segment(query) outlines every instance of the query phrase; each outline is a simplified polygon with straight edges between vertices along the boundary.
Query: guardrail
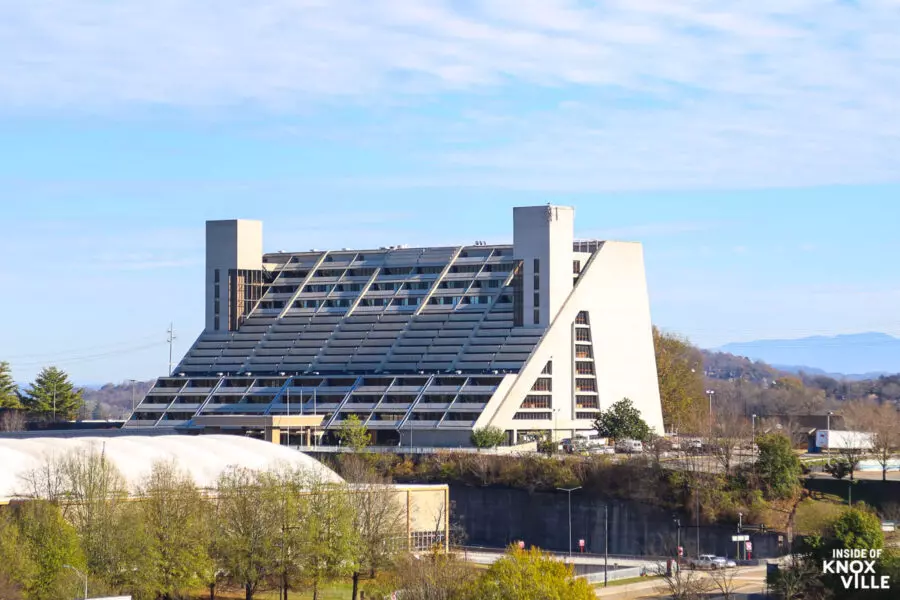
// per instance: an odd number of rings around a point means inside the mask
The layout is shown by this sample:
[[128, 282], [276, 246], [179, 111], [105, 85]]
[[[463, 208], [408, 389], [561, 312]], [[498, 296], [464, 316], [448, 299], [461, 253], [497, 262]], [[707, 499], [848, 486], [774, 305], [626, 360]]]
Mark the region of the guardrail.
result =
[[[536, 452], [536, 443], [531, 443], [514, 446], [501, 446], [494, 448], [486, 449], [467, 447], [428, 447], [416, 446], [412, 447], [406, 446], [371, 446], [366, 448], [364, 452], [403, 454], [440, 454], [461, 453], [495, 455], [511, 455], [531, 453]], [[311, 446], [291, 445], [289, 448], [303, 452], [342, 453], [351, 453], [357, 451], [351, 448], [343, 446]]]

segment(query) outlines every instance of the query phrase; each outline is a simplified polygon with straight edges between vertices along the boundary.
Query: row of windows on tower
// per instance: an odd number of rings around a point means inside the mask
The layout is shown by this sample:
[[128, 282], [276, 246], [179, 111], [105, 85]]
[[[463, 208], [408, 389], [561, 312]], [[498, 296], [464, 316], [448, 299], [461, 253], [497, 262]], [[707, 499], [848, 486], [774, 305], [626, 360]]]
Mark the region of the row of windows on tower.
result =
[[[429, 305], [455, 306], [460, 305], [486, 305], [490, 303], [492, 296], [446, 296], [444, 297], [431, 297], [428, 302]], [[390, 298], [367, 298], [360, 299], [359, 307], [416, 306], [421, 304], [424, 298], [420, 297]], [[320, 307], [331, 308], [349, 308], [355, 300], [348, 298], [339, 299], [313, 300], [303, 299], [295, 301], [293, 307], [298, 308], [316, 309]], [[509, 303], [513, 300], [510, 295], [505, 294], [498, 298], [498, 303]], [[263, 303], [262, 308], [276, 308], [275, 303]]]
[[[432, 282], [426, 281], [411, 281], [407, 282], [375, 282], [368, 288], [372, 291], [426, 291], [431, 288]], [[501, 280], [492, 279], [485, 281], [479, 280], [473, 281], [469, 280], [449, 281], [444, 281], [439, 284], [438, 289], [498, 289], [501, 285]], [[311, 293], [352, 292], [358, 292], [362, 290], [365, 284], [361, 283], [342, 283], [338, 284], [310, 284], [305, 286], [302, 291]], [[272, 293], [291, 293], [297, 290], [293, 286], [277, 286], [272, 289]]]
[[[318, 268], [313, 273], [313, 278], [338, 277], [370, 277], [376, 273], [376, 267], [361, 267], [357, 268]], [[514, 263], [505, 262], [498, 263], [463, 265], [452, 265], [449, 270], [450, 273], [507, 273], [513, 269]], [[431, 265], [429, 266], [411, 266], [385, 267], [380, 270], [380, 275], [401, 275], [405, 276], [418, 275], [441, 274], [447, 265]], [[295, 270], [283, 270], [279, 277], [284, 278], [300, 279], [306, 278], [311, 272], [307, 269]]]

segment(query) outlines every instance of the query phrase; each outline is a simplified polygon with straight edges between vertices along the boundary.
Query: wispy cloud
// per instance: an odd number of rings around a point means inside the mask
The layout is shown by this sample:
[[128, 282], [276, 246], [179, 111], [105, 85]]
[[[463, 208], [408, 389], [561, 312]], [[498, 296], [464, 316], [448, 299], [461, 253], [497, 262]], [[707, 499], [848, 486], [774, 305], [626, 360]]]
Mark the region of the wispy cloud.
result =
[[723, 224], [703, 221], [683, 221], [681, 222], [663, 222], [639, 224], [623, 227], [590, 231], [581, 231], [577, 232], [578, 237], [588, 239], [606, 239], [613, 240], [644, 239], [702, 232], [714, 229]]
[[[418, 124], [407, 131], [420, 139], [420, 155], [433, 171], [413, 184], [443, 181], [490, 187], [573, 190], [784, 186], [895, 181], [900, 168], [900, 106], [894, 100], [900, 81], [900, 11], [893, 0], [859, 3], [804, 0], [613, 0], [590, 4], [561, 0], [406, 1], [220, 0], [138, 2], [31, 0], [1, 6], [0, 109], [8, 113], [54, 110], [119, 113], [158, 106], [210, 110], [252, 107], [300, 117], [300, 131], [338, 105], [369, 109], [385, 130], [402, 130], [411, 112], [443, 93], [471, 95], [470, 105], [508, 90], [511, 100], [478, 112], [460, 111], [430, 130]], [[522, 87], [561, 95], [554, 107], [535, 107]], [[356, 137], [360, 128], [356, 123], [329, 135]]]

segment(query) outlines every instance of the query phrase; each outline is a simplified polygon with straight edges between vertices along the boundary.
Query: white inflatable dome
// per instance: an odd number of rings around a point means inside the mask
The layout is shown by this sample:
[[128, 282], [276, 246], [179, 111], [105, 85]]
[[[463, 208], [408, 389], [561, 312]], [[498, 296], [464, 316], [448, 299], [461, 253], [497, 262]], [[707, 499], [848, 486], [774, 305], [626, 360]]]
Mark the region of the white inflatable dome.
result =
[[283, 467], [300, 468], [313, 472], [323, 481], [337, 483], [343, 482], [341, 477], [318, 461], [300, 452], [267, 442], [242, 436], [222, 435], [200, 435], [130, 436], [96, 437], [0, 439], [0, 499], [22, 497], [28, 493], [22, 477], [52, 457], [64, 455], [72, 450], [92, 446], [103, 451], [124, 476], [131, 491], [148, 474], [155, 463], [162, 461], [174, 461], [178, 467], [192, 476], [200, 488], [213, 488], [221, 473], [229, 467], [235, 466], [258, 470]]

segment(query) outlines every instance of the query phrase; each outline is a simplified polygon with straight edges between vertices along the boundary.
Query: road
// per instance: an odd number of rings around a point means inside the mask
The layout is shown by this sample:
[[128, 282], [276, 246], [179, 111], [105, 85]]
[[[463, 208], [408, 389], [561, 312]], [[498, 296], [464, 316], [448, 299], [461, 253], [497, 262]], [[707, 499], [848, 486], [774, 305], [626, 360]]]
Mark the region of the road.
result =
[[[600, 587], [596, 589], [597, 598], [613, 600], [633, 600], [668, 597], [668, 593], [661, 589], [666, 585], [659, 577], [629, 584], [604, 588]], [[761, 598], [765, 590], [765, 584], [766, 566], [759, 567], [744, 567], [737, 569], [734, 580], [736, 596], [735, 600], [748, 600]], [[710, 600], [719, 599], [720, 595], [715, 594], [710, 596]], [[700, 573], [703, 578], [709, 580], [709, 573]]]

